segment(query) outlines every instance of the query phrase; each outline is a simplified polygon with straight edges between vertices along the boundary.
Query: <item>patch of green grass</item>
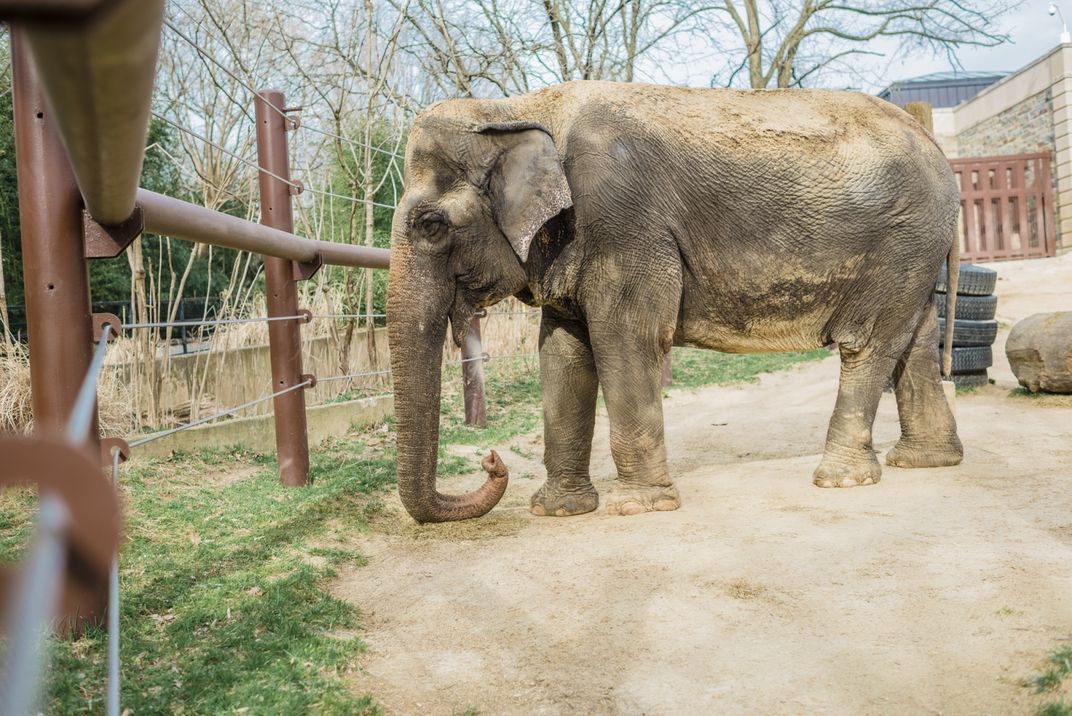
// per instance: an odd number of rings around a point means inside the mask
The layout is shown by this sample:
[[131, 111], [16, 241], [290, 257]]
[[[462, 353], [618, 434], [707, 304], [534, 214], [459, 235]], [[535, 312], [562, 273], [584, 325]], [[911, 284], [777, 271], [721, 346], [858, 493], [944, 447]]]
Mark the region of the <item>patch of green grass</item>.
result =
[[[333, 597], [328, 586], [339, 569], [360, 568], [366, 561], [354, 541], [368, 530], [390, 528], [381, 516], [384, 492], [395, 484], [394, 422], [388, 419], [386, 428], [353, 431], [345, 437], [327, 440], [311, 452], [310, 487], [287, 489], [278, 484], [275, 458], [235, 446], [222, 450], [190, 450], [166, 460], [138, 460], [120, 469], [126, 520], [125, 542], [121, 558], [122, 705], [136, 714], [275, 713], [380, 714], [372, 696], [352, 692], [353, 680], [347, 678], [365, 647], [360, 638], [361, 616], [354, 606]], [[540, 429], [542, 416], [537, 360], [530, 358], [489, 364], [487, 372], [487, 428], [466, 427], [457, 367], [445, 371], [439, 473], [444, 476], [471, 472], [485, 447], [516, 444], [517, 437]], [[100, 713], [106, 681], [106, 634], [92, 629], [76, 640], [55, 640], [45, 711], [52, 713]], [[675, 351], [675, 387], [693, 388], [708, 384], [752, 380], [759, 374], [828, 355], [825, 350], [802, 354], [737, 356], [704, 351]], [[0, 561], [15, 561], [24, 550], [32, 527], [37, 495], [30, 489], [0, 493]], [[514, 531], [518, 525], [494, 514], [477, 523], [441, 527], [435, 535], [487, 536]]]
[[742, 382], [754, 382], [760, 374], [782, 370], [798, 363], [824, 359], [832, 354], [828, 349], [822, 348], [807, 352], [783, 353], [732, 354], [689, 348], [675, 348], [672, 353], [673, 387], [696, 388], [709, 385]]
[[[360, 616], [353, 606], [333, 597], [326, 588], [338, 564], [363, 564], [363, 555], [348, 545], [337, 524], [361, 530], [375, 511], [370, 496], [394, 482], [394, 464], [391, 452], [369, 453], [357, 434], [329, 449], [312, 452], [311, 487], [286, 489], [258, 457], [242, 451], [203, 451], [172, 460], [134, 463], [121, 472], [127, 506], [127, 543], [121, 556], [122, 702], [135, 713], [219, 713], [247, 709], [246, 713], [381, 713], [370, 697], [351, 694], [342, 678], [365, 647], [352, 631], [360, 627]], [[57, 713], [94, 713], [101, 709], [106, 667], [106, 634], [93, 630], [75, 641], [56, 641], [47, 711]]]
[[1030, 683], [1035, 687], [1037, 693], [1051, 692], [1059, 688], [1067, 677], [1072, 676], [1072, 644], [1058, 648], [1051, 653], [1048, 658], [1049, 665], [1043, 673], [1033, 678]]
[[[1047, 659], [1048, 665], [1043, 672], [1028, 680], [1027, 685], [1034, 687], [1036, 694], [1051, 694], [1061, 689], [1072, 674], [1072, 645], [1065, 645], [1051, 652]], [[1040, 716], [1072, 716], [1072, 706], [1061, 697], [1045, 702], [1038, 709], [1036, 713]]]
[[1044, 407], [1065, 408], [1072, 407], [1072, 395], [1048, 393], [1042, 392], [1033, 393], [1022, 387], [1018, 387], [1009, 391], [1008, 396], [1014, 399], [1023, 399], [1031, 401], [1036, 405], [1040, 407]]

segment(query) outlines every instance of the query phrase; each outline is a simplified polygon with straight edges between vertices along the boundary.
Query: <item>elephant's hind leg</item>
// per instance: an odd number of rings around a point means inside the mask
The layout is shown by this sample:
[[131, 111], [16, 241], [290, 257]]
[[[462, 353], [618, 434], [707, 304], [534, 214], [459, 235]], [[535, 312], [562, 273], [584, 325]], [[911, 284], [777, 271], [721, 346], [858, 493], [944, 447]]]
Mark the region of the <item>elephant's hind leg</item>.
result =
[[813, 477], [814, 484], [820, 487], [851, 487], [877, 483], [881, 475], [881, 468], [874, 454], [872, 443], [872, 428], [881, 394], [895, 366], [895, 359], [886, 354], [885, 347], [872, 346], [860, 351], [853, 351], [841, 346], [841, 370], [838, 396], [829, 427], [823, 458]]
[[892, 466], [909, 468], [946, 466], [959, 464], [963, 456], [963, 449], [957, 433], [956, 424], [941, 386], [937, 345], [938, 326], [934, 306], [928, 306], [909, 346], [893, 373], [902, 435], [898, 443], [886, 456], [886, 463]]
[[593, 511], [598, 505], [598, 495], [590, 480], [589, 467], [598, 383], [594, 362], [586, 331], [581, 323], [556, 318], [545, 309], [541, 324], [540, 347], [540, 365], [544, 412], [546, 482], [531, 498], [531, 513], [540, 516], [570, 516]]

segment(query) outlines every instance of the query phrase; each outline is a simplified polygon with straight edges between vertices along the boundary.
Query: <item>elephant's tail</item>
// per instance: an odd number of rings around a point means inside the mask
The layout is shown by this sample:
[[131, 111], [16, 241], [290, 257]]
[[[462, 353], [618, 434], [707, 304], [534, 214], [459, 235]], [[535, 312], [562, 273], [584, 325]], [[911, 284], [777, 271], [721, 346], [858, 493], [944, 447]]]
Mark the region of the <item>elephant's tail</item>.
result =
[[951, 379], [953, 337], [955, 327], [956, 311], [956, 302], [958, 287], [960, 263], [959, 257], [960, 249], [960, 242], [959, 235], [954, 235], [947, 257], [947, 267], [945, 325], [945, 332], [942, 359], [942, 368], [943, 378], [947, 380]]

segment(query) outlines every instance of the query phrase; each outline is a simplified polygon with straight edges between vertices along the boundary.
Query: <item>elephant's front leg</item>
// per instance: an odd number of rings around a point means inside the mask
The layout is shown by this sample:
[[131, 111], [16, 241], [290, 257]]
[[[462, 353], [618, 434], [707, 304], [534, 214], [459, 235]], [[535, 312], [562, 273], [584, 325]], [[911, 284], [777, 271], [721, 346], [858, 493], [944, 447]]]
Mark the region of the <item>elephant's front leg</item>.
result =
[[541, 516], [568, 516], [590, 512], [598, 507], [598, 495], [590, 481], [589, 468], [598, 382], [587, 332], [580, 322], [558, 319], [545, 309], [541, 323], [540, 350], [541, 389], [543, 393], [545, 449], [544, 461], [547, 471], [547, 481], [531, 498], [531, 513]]
[[604, 323], [597, 329], [590, 325], [596, 355], [599, 378], [609, 414], [611, 450], [618, 474], [618, 483], [606, 500], [607, 514], [632, 515], [644, 512], [676, 510], [680, 505], [679, 495], [669, 476], [664, 437], [661, 378], [663, 356], [669, 348], [670, 333], [666, 332], [662, 341], [656, 333], [647, 336], [622, 329], [620, 324]]

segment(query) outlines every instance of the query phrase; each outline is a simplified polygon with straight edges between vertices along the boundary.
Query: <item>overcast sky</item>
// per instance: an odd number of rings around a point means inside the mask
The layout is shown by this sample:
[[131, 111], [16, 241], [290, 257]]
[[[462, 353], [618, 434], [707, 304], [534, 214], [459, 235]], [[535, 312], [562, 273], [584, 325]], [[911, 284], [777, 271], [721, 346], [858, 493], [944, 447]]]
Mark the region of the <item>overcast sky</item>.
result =
[[[1010, 34], [1011, 41], [1002, 45], [986, 48], [963, 48], [956, 54], [964, 71], [1016, 71], [1059, 45], [1060, 19], [1047, 13], [1049, 0], [1025, 0], [1021, 6], [1011, 11], [997, 21], [995, 31]], [[868, 50], [886, 53], [883, 57], [859, 56], [853, 59], [855, 73], [829, 73], [817, 84], [837, 89], [849, 88], [876, 93], [892, 82], [932, 73], [954, 69], [946, 56], [935, 57], [926, 52], [896, 55], [896, 44], [891, 40], [871, 43]], [[657, 60], [661, 72], [640, 72], [653, 81], [667, 81], [695, 86], [708, 86], [712, 75], [724, 67], [726, 62], [708, 48], [694, 45], [690, 49], [694, 53], [689, 60], [667, 63], [663, 57]], [[1072, 22], [1072, 0], [1058, 0], [1058, 4], [1067, 19]]]
[[[1057, 16], [1050, 16], [1047, 11], [1049, 0], [1026, 0], [1022, 6], [1012, 11], [998, 23], [999, 30], [1009, 34], [1013, 41], [993, 48], [977, 48], [965, 49], [957, 53], [964, 70], [987, 70], [1016, 71], [1058, 45], [1061, 25]], [[944, 58], [914, 57], [906, 60], [891, 80], [903, 79], [934, 72], [952, 69]], [[1057, 3], [1066, 19], [1072, 19], [1072, 0], [1059, 0]]]

